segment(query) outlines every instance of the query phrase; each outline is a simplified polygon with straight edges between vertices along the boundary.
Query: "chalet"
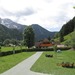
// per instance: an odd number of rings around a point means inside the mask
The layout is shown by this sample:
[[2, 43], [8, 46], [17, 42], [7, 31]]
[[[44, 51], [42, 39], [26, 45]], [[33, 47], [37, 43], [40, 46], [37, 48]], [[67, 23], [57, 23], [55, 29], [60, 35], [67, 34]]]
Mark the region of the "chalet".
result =
[[53, 46], [53, 45], [48, 39], [44, 39], [43, 41], [35, 43], [35, 47], [38, 48], [47, 48]]

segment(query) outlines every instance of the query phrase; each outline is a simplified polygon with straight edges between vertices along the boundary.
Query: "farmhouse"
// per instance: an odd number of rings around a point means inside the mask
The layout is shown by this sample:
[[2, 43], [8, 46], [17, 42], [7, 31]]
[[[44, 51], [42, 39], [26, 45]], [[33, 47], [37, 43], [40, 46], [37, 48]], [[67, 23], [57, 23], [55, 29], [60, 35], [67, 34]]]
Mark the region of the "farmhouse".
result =
[[53, 45], [48, 39], [44, 39], [44, 40], [40, 42], [36, 42], [35, 45], [36, 48], [47, 48], [52, 46]]

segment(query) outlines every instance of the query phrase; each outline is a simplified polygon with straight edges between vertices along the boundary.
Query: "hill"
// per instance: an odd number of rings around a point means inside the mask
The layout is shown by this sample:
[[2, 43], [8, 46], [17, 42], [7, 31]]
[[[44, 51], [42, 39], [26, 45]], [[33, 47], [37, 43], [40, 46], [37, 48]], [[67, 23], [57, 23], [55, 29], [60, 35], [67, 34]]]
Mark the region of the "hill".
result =
[[14, 39], [21, 40], [22, 38], [22, 33], [16, 29], [10, 29], [1, 24], [0, 25], [0, 42], [2, 42], [6, 39]]
[[74, 36], [75, 31], [74, 31], [69, 34], [65, 36], [64, 37], [64, 42], [61, 43], [65, 44], [68, 40], [68, 43], [71, 39], [73, 34]]
[[38, 41], [41, 40], [45, 38], [49, 38], [47, 37], [53, 38], [56, 32], [51, 32], [45, 29], [39, 25], [37, 24], [33, 24], [31, 25], [33, 29], [35, 34], [35, 38], [36, 40], [34, 41]]
[[63, 35], [63, 36], [67, 35], [72, 32], [74, 31], [75, 27], [75, 16], [74, 18], [70, 20], [70, 21], [63, 25], [59, 33]]

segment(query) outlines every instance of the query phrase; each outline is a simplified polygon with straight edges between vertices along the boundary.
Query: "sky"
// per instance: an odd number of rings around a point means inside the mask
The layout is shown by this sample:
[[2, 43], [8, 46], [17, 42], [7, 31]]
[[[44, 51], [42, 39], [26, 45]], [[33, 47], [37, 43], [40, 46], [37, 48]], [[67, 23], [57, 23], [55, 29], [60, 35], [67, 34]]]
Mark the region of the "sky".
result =
[[75, 0], [0, 0], [0, 18], [7, 18], [12, 20], [18, 23], [26, 25], [37, 24], [38, 24], [46, 29], [50, 31], [59, 31], [64, 24], [65, 24], [75, 16], [75, 9], [72, 7], [75, 6]]

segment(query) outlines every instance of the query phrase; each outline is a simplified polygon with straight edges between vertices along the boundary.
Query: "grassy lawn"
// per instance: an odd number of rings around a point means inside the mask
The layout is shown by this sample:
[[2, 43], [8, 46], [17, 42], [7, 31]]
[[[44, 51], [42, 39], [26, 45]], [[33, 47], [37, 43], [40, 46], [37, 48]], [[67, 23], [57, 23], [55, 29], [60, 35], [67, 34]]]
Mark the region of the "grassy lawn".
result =
[[[2, 52], [11, 51], [13, 50], [13, 47], [6, 47], [2, 46], [1, 49]], [[16, 46], [15, 49], [16, 50], [20, 50], [21, 49], [20, 46]], [[24, 46], [22, 46], [22, 49], [26, 49], [26, 47]]]
[[0, 73], [1, 73], [9, 69], [22, 61], [29, 57], [36, 52], [23, 52], [21, 53], [16, 54], [3, 57], [0, 57]]
[[[58, 63], [67, 62], [73, 63], [74, 62], [75, 64], [75, 51], [69, 51], [71, 50], [67, 51], [63, 51], [62, 53], [54, 53], [53, 51], [51, 52], [44, 52], [42, 55], [36, 62], [32, 67], [31, 70], [37, 72], [50, 74], [57, 75], [75, 75], [75, 68], [65, 68], [57, 65]], [[53, 58], [51, 58], [45, 57], [45, 54], [53, 54]]]

